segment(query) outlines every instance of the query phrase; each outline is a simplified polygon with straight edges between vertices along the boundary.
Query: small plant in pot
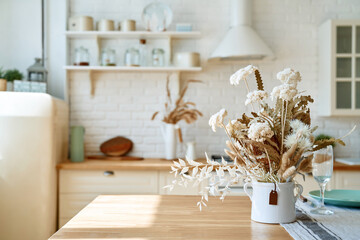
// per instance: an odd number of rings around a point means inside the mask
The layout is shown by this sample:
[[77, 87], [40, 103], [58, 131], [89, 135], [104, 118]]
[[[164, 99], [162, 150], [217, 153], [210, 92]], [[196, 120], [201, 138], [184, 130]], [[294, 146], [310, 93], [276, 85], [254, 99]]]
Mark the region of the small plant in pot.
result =
[[[297, 86], [301, 79], [300, 73], [289, 68], [285, 69], [277, 74], [277, 78], [282, 84], [274, 88], [270, 94], [266, 91], [259, 71], [257, 67], [250, 65], [233, 74], [230, 78], [231, 85], [238, 85], [243, 82], [248, 92], [245, 105], [251, 105], [251, 114], [242, 113], [238, 118], [226, 120], [227, 111], [222, 109], [210, 118], [209, 124], [214, 132], [219, 128], [223, 128], [229, 139], [225, 142], [228, 148], [224, 152], [235, 162], [231, 165], [224, 160], [220, 163], [211, 160], [206, 156], [207, 162], [198, 162], [193, 159], [174, 161], [172, 168], [175, 178], [171, 185], [164, 187], [173, 189], [175, 185], [184, 186], [193, 185], [189, 182], [197, 184], [205, 180], [211, 182], [211, 185], [203, 189], [201, 199], [197, 204], [201, 210], [208, 200], [208, 195], [220, 195], [221, 201], [231, 191], [231, 187], [240, 182], [245, 181], [244, 191], [248, 194], [252, 202], [252, 212], [251, 219], [258, 222], [267, 223], [287, 223], [296, 220], [295, 203], [302, 192], [302, 186], [296, 183], [294, 179], [296, 174], [303, 175], [312, 171], [313, 153], [335, 143], [345, 145], [342, 140], [333, 138], [316, 140], [313, 134], [317, 127], [312, 127], [311, 122], [309, 104], [313, 102], [311, 96], [303, 95], [298, 91]], [[257, 85], [257, 89], [252, 92], [249, 88], [247, 77], [254, 73]], [[266, 102], [269, 97], [273, 100], [273, 104]], [[252, 194], [247, 190], [248, 186], [252, 186]]]
[[23, 79], [23, 75], [20, 71], [16, 69], [11, 69], [13, 70], [7, 70], [4, 75], [4, 77], [7, 81], [7, 90], [9, 91], [13, 91], [13, 84], [14, 80], [21, 80]]

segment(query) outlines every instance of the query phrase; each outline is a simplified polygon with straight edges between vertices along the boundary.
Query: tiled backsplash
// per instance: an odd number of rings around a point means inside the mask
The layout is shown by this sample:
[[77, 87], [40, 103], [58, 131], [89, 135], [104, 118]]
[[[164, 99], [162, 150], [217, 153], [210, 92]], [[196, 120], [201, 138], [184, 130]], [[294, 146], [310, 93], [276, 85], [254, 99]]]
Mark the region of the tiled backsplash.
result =
[[[209, 0], [175, 0], [162, 0], [171, 7], [174, 13], [173, 23], [188, 22], [193, 24], [195, 30], [201, 31], [202, 35], [200, 39], [182, 43], [175, 43], [177, 49], [195, 50], [201, 53], [203, 69], [201, 73], [185, 73], [181, 75], [182, 82], [187, 79], [196, 79], [203, 80], [204, 84], [193, 84], [186, 97], [196, 103], [205, 116], [192, 125], [181, 124], [185, 141], [197, 141], [197, 156], [204, 156], [204, 152], [213, 153], [222, 152], [225, 147], [225, 134], [220, 130], [214, 134], [208, 125], [208, 118], [222, 107], [226, 108], [232, 118], [238, 117], [242, 112], [247, 110], [244, 105], [247, 90], [241, 85], [236, 87], [229, 85], [229, 77], [236, 70], [249, 64], [254, 64], [260, 68], [266, 89], [271, 89], [280, 83], [275, 77], [277, 72], [286, 67], [291, 67], [301, 72], [303, 80], [299, 88], [314, 96], [315, 102], [312, 107], [313, 123], [319, 126], [317, 133], [324, 133], [338, 137], [344, 135], [355, 124], [360, 125], [360, 117], [335, 117], [327, 118], [317, 117], [318, 92], [321, 88], [318, 84], [317, 29], [319, 24], [330, 18], [360, 18], [360, 1], [332, 0], [254, 0], [253, 26], [276, 55], [276, 60], [266, 61], [247, 61], [236, 63], [213, 63], [206, 60], [228, 28], [229, 24], [229, 1]], [[82, 125], [86, 127], [86, 149], [88, 154], [95, 154], [99, 152], [99, 146], [103, 141], [118, 135], [126, 136], [134, 141], [135, 145], [132, 155], [148, 157], [163, 157], [163, 142], [159, 127], [160, 121], [149, 121], [153, 112], [162, 109], [165, 96], [166, 73], [128, 73], [112, 72], [94, 74], [96, 88], [94, 97], [90, 97], [90, 82], [86, 72], [71, 72], [70, 79], [71, 125]], [[126, 18], [136, 19], [140, 28], [141, 12], [144, 6], [151, 2], [143, 0], [71, 0], [71, 15], [91, 15], [97, 20], [105, 17], [119, 21]], [[344, 141], [349, 145], [345, 147], [337, 147], [335, 151], [337, 156], [351, 157], [360, 156], [360, 128]]]

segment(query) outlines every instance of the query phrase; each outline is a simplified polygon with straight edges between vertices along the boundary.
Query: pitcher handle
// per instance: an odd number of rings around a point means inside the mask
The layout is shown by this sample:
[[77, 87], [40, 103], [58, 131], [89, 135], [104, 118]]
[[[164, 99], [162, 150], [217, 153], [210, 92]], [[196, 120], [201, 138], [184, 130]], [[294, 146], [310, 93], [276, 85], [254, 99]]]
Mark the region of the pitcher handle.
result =
[[297, 192], [296, 196], [294, 196], [295, 200], [295, 201], [299, 198], [303, 191], [303, 186], [297, 183], [295, 183], [295, 189], [296, 187], [298, 191]]
[[248, 183], [245, 183], [243, 188], [245, 193], [249, 196], [249, 197], [252, 202], [252, 192], [250, 193], [247, 188], [250, 186], [252, 187], [252, 183], [250, 182], [246, 182]]

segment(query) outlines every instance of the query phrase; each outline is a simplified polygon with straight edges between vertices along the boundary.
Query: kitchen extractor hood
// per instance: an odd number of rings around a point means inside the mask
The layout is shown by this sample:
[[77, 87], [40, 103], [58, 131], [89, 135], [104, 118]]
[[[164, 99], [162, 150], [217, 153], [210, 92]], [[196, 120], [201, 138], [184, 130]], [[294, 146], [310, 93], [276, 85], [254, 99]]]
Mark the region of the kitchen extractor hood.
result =
[[210, 57], [211, 60], [233, 60], [231, 61], [250, 59], [263, 59], [267, 58], [271, 59], [275, 57], [271, 50], [260, 37], [251, 27], [252, 15], [252, 0], [230, 0], [230, 18], [231, 22], [230, 24], [230, 28], [223, 39], [217, 47]]

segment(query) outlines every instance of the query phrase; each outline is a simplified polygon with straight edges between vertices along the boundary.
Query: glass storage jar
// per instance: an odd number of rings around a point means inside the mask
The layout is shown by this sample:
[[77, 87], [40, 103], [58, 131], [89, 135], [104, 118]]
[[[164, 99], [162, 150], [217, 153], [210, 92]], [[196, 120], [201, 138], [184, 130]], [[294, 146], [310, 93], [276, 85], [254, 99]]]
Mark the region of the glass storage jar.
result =
[[101, 59], [101, 65], [104, 66], [116, 66], [116, 53], [114, 49], [107, 48], [102, 50]]
[[125, 54], [125, 58], [124, 60], [125, 66], [140, 66], [140, 53], [138, 49], [134, 48], [130, 48], [126, 50]]
[[154, 48], [152, 51], [152, 65], [156, 67], [163, 67], [165, 64], [165, 53], [163, 49], [159, 48]]
[[76, 49], [75, 50], [75, 56], [74, 65], [79, 66], [89, 66], [90, 60], [90, 55], [88, 49], [84, 48], [85, 47], [81, 47]]

